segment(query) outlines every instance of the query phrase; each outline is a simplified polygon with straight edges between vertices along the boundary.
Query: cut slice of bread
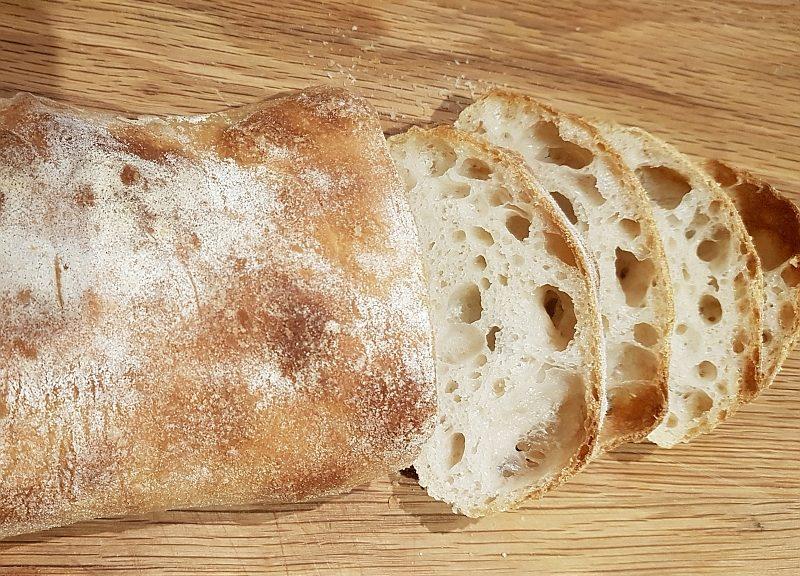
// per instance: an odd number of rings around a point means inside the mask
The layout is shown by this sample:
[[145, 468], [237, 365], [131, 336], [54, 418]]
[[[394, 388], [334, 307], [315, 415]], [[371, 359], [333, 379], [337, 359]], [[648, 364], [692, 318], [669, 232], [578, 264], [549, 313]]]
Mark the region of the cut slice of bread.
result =
[[525, 168], [521, 158], [451, 128], [441, 127], [429, 130], [414, 129], [390, 139], [390, 149], [406, 186], [423, 249], [423, 259], [429, 279], [438, 384], [438, 420], [434, 434], [413, 466], [431, 496], [452, 504], [454, 511], [473, 517], [513, 508], [529, 497], [539, 496], [582, 468], [594, 453], [604, 408], [604, 348], [592, 263], [571, 226]]
[[617, 126], [601, 126], [603, 134], [639, 178], [652, 204], [656, 222], [663, 239], [675, 291], [676, 316], [671, 348], [669, 412], [665, 420], [647, 437], [659, 445], [669, 447], [713, 429], [744, 400], [753, 396], [761, 385], [760, 369], [761, 329], [760, 313], [763, 294], [763, 278], [754, 246], [731, 200], [709, 176], [674, 148], [640, 129]]
[[705, 163], [705, 168], [723, 188], [734, 202], [759, 256], [764, 276], [765, 291], [762, 312], [762, 350], [761, 365], [763, 373], [763, 387], [769, 386], [792, 348], [800, 330], [800, 211], [794, 203], [771, 186], [746, 171], [734, 168], [720, 161], [712, 160]]
[[528, 167], [578, 230], [598, 265], [600, 284], [600, 306], [605, 332], [607, 367], [608, 409], [601, 433], [601, 443], [607, 451], [623, 442], [641, 440], [661, 422], [667, 410], [669, 346], [674, 316], [672, 287], [663, 248], [648, 199], [635, 176], [606, 144], [595, 127], [580, 118], [557, 111], [530, 98], [496, 89], [464, 110], [455, 127], [479, 134], [492, 144], [508, 148], [523, 155]]

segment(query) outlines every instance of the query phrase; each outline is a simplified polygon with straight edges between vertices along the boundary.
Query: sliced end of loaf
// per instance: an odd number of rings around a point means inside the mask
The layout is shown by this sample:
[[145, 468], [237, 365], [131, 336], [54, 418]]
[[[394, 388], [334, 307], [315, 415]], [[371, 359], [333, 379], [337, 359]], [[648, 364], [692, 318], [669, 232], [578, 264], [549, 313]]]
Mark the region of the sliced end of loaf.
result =
[[760, 390], [770, 385], [792, 348], [800, 330], [800, 211], [794, 203], [771, 186], [748, 172], [734, 168], [720, 161], [712, 160], [705, 163], [705, 168], [732, 199], [753, 242], [762, 266], [765, 287], [762, 314], [762, 358], [763, 380], [760, 388], [744, 400], [753, 399]]

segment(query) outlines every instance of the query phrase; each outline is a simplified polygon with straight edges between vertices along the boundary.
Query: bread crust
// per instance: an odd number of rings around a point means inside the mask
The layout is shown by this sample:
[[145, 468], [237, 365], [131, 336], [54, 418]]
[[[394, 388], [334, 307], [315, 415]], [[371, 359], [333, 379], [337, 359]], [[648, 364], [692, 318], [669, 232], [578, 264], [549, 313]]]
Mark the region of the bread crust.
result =
[[0, 438], [0, 536], [35, 531], [95, 517], [142, 513], [169, 508], [305, 500], [343, 491], [412, 462], [432, 428], [435, 394], [431, 329], [418, 243], [411, 216], [374, 110], [363, 99], [345, 91], [321, 86], [251, 106], [198, 117], [123, 119], [86, 113], [26, 94], [0, 103]]
[[596, 453], [602, 421], [605, 413], [605, 352], [597, 294], [599, 281], [594, 263], [576, 233], [559, 208], [527, 169], [523, 159], [514, 152], [496, 147], [466, 132], [447, 126], [438, 126], [431, 128], [411, 127], [408, 131], [391, 137], [390, 142], [401, 144], [409, 139], [419, 137], [440, 139], [454, 147], [463, 146], [469, 148], [475, 157], [492, 166], [500, 165], [508, 176], [518, 181], [523, 201], [532, 204], [545, 212], [560, 229], [573, 256], [584, 283], [586, 301], [590, 306], [580, 311], [587, 328], [588, 344], [588, 379], [584, 382], [586, 413], [584, 425], [585, 439], [568, 464], [552, 478], [519, 494], [514, 502], [495, 501], [479, 509], [465, 509], [455, 504], [454, 510], [471, 517], [477, 517], [492, 513], [506, 511], [522, 504], [525, 500], [539, 498], [584, 468]]
[[[766, 342], [762, 337], [764, 349], [771, 348], [775, 350], [774, 354], [762, 354], [761, 364], [763, 377], [757, 386], [743, 398], [742, 402], [750, 401], [771, 384], [784, 361], [791, 351], [800, 332], [800, 290], [780, 279], [777, 266], [785, 263], [796, 271], [800, 265], [800, 211], [794, 202], [766, 182], [745, 170], [734, 167], [720, 160], [707, 160], [704, 166], [721, 187], [727, 191], [734, 203], [751, 238], [764, 231], [777, 235], [780, 240], [780, 262], [764, 261], [774, 259], [767, 254], [759, 254], [765, 277], [765, 289], [770, 285], [770, 276], [777, 287], [790, 290], [789, 296], [783, 300], [791, 309], [790, 321], [786, 322], [784, 317], [789, 316], [784, 310], [783, 337], [775, 341]], [[781, 309], [771, 311], [767, 297], [762, 312], [762, 320], [766, 320], [768, 316], [781, 316]], [[755, 249], [759, 253], [759, 243], [754, 241]]]
[[713, 201], [717, 201], [724, 210], [725, 220], [729, 226], [734, 245], [741, 246], [746, 256], [747, 300], [747, 307], [739, 311], [739, 326], [744, 335], [744, 364], [738, 379], [738, 392], [728, 408], [720, 412], [717, 420], [711, 423], [704, 419], [702, 423], [678, 438], [673, 438], [673, 433], [658, 429], [648, 437], [660, 445], [668, 447], [678, 442], [688, 442], [693, 438], [714, 428], [763, 387], [763, 377], [760, 364], [761, 352], [761, 307], [764, 291], [764, 282], [760, 262], [753, 243], [737, 210], [730, 198], [710, 176], [669, 144], [638, 127], [612, 126], [609, 130], [625, 132], [638, 140], [652, 158], [667, 158], [669, 167], [678, 166], [680, 172], [687, 175], [694, 187], [701, 186]]
[[553, 121], [568, 123], [578, 131], [581, 138], [580, 145], [590, 150], [595, 156], [603, 156], [626, 197], [626, 208], [633, 213], [642, 230], [640, 234], [649, 251], [649, 256], [655, 265], [652, 290], [657, 296], [652, 303], [661, 332], [666, 335], [660, 343], [656, 373], [646, 393], [640, 396], [633, 402], [615, 402], [613, 397], [609, 394], [608, 409], [601, 432], [601, 441], [598, 446], [599, 452], [609, 451], [626, 442], [636, 442], [642, 440], [661, 423], [668, 409], [668, 385], [670, 354], [670, 339], [674, 318], [673, 292], [666, 257], [647, 196], [636, 176], [626, 165], [615, 149], [606, 140], [596, 126], [580, 116], [558, 110], [532, 97], [503, 89], [495, 88], [480, 99], [498, 99]]

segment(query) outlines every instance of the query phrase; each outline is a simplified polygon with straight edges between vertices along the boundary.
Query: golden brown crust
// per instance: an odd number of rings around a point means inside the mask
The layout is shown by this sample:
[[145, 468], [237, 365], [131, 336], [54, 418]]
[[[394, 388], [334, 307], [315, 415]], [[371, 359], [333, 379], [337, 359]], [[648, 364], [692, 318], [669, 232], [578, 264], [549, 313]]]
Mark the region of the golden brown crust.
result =
[[561, 232], [573, 256], [584, 285], [584, 306], [575, 306], [575, 312], [581, 315], [586, 327], [585, 336], [588, 340], [586, 347], [587, 377], [584, 382], [585, 390], [585, 417], [583, 429], [584, 440], [579, 450], [568, 464], [547, 482], [531, 487], [511, 506], [498, 500], [488, 504], [480, 511], [471, 511], [467, 515], [474, 516], [503, 511], [522, 504], [525, 499], [541, 497], [584, 468], [597, 452], [601, 423], [605, 409], [605, 351], [596, 293], [598, 282], [596, 269], [589, 255], [562, 213], [527, 169], [524, 160], [514, 152], [493, 146], [468, 133], [445, 125], [427, 129], [412, 127], [406, 133], [395, 136], [391, 139], [400, 143], [418, 135], [441, 139], [454, 147], [462, 145], [474, 151], [476, 157], [492, 165], [501, 165], [508, 178], [518, 180], [520, 191], [528, 197], [522, 199], [546, 213]]
[[800, 224], [800, 210], [792, 201], [766, 182], [746, 171], [733, 167], [719, 160], [708, 160], [704, 167], [732, 199], [754, 244], [763, 268], [766, 288], [764, 306], [762, 311], [764, 352], [761, 364], [763, 380], [751, 382], [743, 401], [750, 401], [770, 385], [793, 346], [800, 331]]
[[83, 113], [24, 94], [0, 108], [0, 435], [0, 537], [93, 518], [177, 507], [302, 500], [347, 490], [380, 474], [410, 464], [430, 429], [435, 408], [432, 348], [424, 284], [413, 223], [376, 116], [365, 101], [342, 90], [319, 88], [206, 117], [122, 120]]
[[663, 247], [646, 194], [637, 178], [597, 128], [587, 120], [577, 115], [558, 110], [529, 96], [506, 90], [495, 88], [482, 98], [498, 98], [536, 113], [553, 121], [569, 123], [587, 136], [579, 144], [590, 149], [593, 153], [604, 157], [626, 196], [628, 208], [634, 213], [650, 257], [656, 263], [652, 289], [658, 296], [653, 303], [664, 337], [660, 346], [655, 376], [650, 382], [639, 382], [635, 389], [623, 387], [614, 388], [609, 381], [608, 394], [608, 411], [605, 416], [598, 449], [602, 452], [610, 451], [624, 443], [643, 440], [663, 419], [668, 409], [668, 387], [670, 352], [669, 338], [674, 320], [674, 312], [671, 281]]

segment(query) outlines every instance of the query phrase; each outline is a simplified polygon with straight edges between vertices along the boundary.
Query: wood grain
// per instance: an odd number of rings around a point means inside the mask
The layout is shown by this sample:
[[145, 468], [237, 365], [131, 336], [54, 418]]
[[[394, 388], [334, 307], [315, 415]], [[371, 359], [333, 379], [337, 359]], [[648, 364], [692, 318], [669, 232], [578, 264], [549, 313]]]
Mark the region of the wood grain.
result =
[[[800, 201], [800, 6], [797, 2], [595, 2], [459, 2], [352, 3], [172, 2], [26, 2], [0, 5], [0, 98], [24, 89], [81, 106], [113, 110], [123, 114], [205, 112], [262, 98], [279, 91], [324, 82], [349, 86], [368, 96], [381, 112], [388, 132], [413, 124], [449, 121], [469, 98], [495, 84], [527, 91], [581, 114], [639, 124], [699, 157], [719, 157], [761, 175]], [[797, 574], [800, 570], [800, 354], [795, 353], [771, 389], [712, 435], [668, 452], [648, 445], [627, 446], [593, 464], [583, 474], [539, 503], [532, 503], [519, 512], [476, 521], [453, 516], [405, 477], [386, 478], [341, 497], [315, 504], [220, 511], [178, 511], [127, 520], [102, 520], [0, 543], [0, 575], [347, 574]]]

